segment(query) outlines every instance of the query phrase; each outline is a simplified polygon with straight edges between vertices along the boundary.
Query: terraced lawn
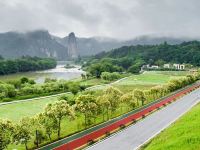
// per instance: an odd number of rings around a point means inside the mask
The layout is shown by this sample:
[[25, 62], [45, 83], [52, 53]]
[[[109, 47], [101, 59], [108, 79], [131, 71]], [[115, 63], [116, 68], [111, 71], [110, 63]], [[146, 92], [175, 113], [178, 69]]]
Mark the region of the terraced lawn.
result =
[[200, 104], [199, 104], [194, 107], [187, 113], [183, 116], [177, 121], [170, 126], [170, 127], [166, 129], [160, 134], [148, 143], [141, 148], [143, 150], [199, 150], [200, 148], [200, 116], [199, 118], [200, 110]]

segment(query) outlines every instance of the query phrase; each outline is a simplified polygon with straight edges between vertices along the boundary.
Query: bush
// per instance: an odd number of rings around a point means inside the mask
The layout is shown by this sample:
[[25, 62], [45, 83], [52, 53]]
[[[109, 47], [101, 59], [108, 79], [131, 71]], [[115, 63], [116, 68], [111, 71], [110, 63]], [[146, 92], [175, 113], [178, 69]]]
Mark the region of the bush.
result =
[[111, 73], [107, 72], [103, 72], [101, 75], [101, 78], [105, 80], [111, 81], [121, 78], [121, 75], [119, 73], [115, 72]]

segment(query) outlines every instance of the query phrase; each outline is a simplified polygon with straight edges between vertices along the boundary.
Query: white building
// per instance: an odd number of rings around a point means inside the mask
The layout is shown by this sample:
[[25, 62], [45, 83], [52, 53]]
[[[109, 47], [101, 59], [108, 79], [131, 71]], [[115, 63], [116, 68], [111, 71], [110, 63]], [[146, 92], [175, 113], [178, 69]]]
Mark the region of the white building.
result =
[[152, 65], [152, 66], [148, 64], [147, 65], [143, 65], [141, 68], [141, 70], [144, 70], [145, 68], [150, 69], [158, 69], [160, 67], [156, 65]]
[[158, 69], [160, 67], [156, 65], [152, 65], [150, 68], [154, 69]]
[[184, 70], [185, 69], [185, 65], [183, 64], [173, 64], [173, 67], [178, 70]]
[[166, 68], [170, 68], [170, 64], [164, 64], [163, 67]]

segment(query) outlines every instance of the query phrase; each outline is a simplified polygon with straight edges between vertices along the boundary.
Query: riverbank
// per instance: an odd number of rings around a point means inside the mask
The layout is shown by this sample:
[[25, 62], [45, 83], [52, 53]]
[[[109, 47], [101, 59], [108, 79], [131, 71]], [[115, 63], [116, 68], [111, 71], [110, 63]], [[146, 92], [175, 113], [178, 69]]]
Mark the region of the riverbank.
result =
[[81, 71], [81, 66], [77, 65], [72, 65], [76, 68], [64, 68], [64, 67], [67, 63], [71, 63], [74, 64], [72, 62], [64, 61], [58, 61], [56, 67], [52, 69], [49, 69], [41, 71], [35, 71], [29, 72], [17, 73], [6, 75], [0, 75], [0, 80], [6, 82], [12, 80], [20, 79], [21, 77], [25, 77], [33, 79], [37, 83], [43, 83], [46, 77], [47, 78], [60, 79], [69, 80], [77, 78], [80, 78], [82, 73], [86, 73], [82, 70]]

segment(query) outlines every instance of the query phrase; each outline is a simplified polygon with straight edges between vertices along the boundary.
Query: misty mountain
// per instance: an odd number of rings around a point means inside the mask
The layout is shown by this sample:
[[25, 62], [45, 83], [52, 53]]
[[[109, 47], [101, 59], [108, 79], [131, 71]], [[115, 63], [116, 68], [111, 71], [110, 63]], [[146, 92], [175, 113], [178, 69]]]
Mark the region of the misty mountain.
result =
[[[81, 56], [85, 56], [94, 55], [103, 51], [108, 51], [112, 49], [118, 48], [122, 46], [128, 46], [141, 44], [139, 45], [151, 45], [160, 44], [166, 42], [169, 44], [179, 44], [185, 41], [189, 41], [194, 39], [185, 38], [181, 38], [163, 37], [143, 36], [142, 36], [134, 39], [123, 41], [121, 41], [116, 39], [100, 37], [82, 38], [76, 37], [78, 52], [79, 55]], [[67, 36], [63, 38], [56, 37], [55, 40], [64, 46], [67, 47], [68, 42], [68, 36]]]
[[31, 32], [23, 33], [13, 32], [1, 33], [0, 36], [0, 55], [1, 55], [6, 58], [16, 58], [20, 57], [24, 55], [34, 56], [45, 57], [54, 57], [60, 60], [66, 59], [67, 55], [67, 51], [65, 47], [57, 42], [56, 40], [52, 38], [48, 31], [40, 30]]
[[[36, 30], [38, 31], [26, 32], [27, 33], [12, 32], [0, 33], [0, 55], [6, 58], [16, 58], [20, 57], [24, 55], [44, 57], [54, 57], [60, 60], [69, 60], [73, 53], [73, 58], [80, 56], [85, 56], [94, 55], [100, 52], [104, 51], [108, 51], [112, 49], [118, 48], [122, 46], [127, 46], [140, 44], [143, 45], [153, 45], [163, 43], [166, 41], [170, 44], [178, 44], [184, 41], [189, 41], [192, 39], [182, 38], [160, 37], [147, 36], [143, 36], [133, 39], [125, 41], [121, 41], [116, 39], [100, 37], [82, 38], [84, 37], [76, 37], [74, 33], [71, 33], [67, 36], [63, 38], [57, 37], [44, 30]], [[69, 35], [74, 35], [70, 37], [73, 39], [69, 39]], [[74, 56], [75, 53], [78, 56]]]
[[[106, 40], [102, 40], [94, 37], [90, 38], [82, 38], [76, 37], [78, 52], [79, 55], [82, 56], [87, 56], [96, 54], [103, 51], [107, 51], [113, 49], [111, 48], [116, 48], [122, 45], [120, 43], [116, 40], [111, 40], [107, 38], [104, 39]], [[68, 37], [70, 36], [67, 36], [63, 38], [57, 38], [56, 40], [61, 44], [66, 47], [68, 46]]]

